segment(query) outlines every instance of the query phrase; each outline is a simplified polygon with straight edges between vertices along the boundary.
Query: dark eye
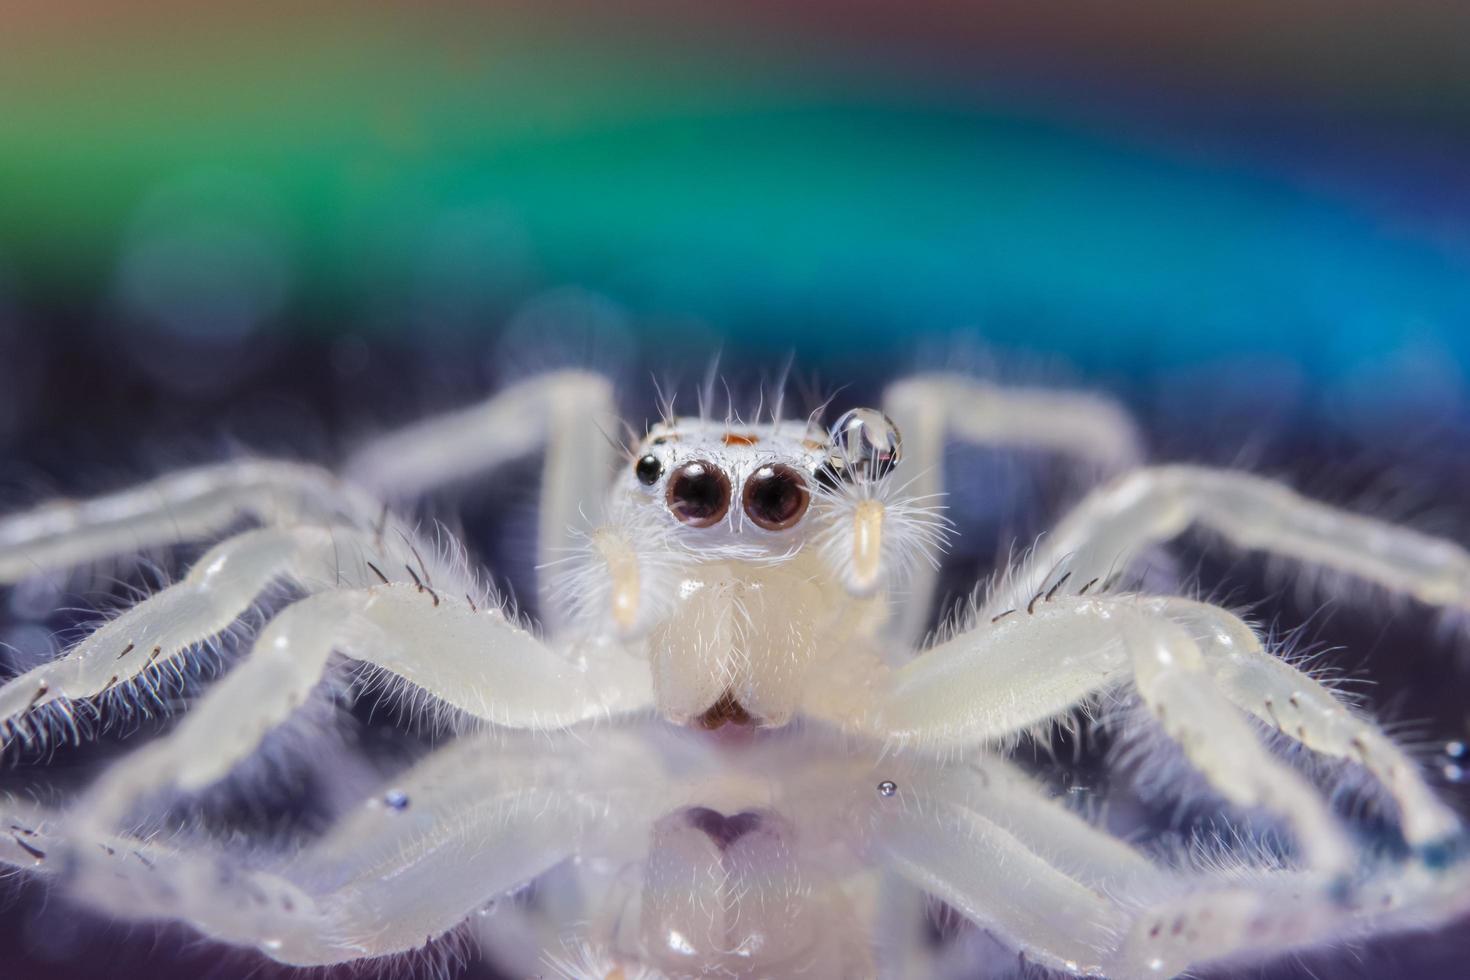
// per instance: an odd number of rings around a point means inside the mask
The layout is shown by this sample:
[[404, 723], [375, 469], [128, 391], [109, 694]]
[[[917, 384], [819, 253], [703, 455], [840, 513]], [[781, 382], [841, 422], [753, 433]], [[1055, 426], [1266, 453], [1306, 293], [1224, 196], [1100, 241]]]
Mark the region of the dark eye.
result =
[[646, 486], [650, 486], [657, 482], [663, 471], [662, 462], [654, 455], [650, 454], [639, 458], [635, 465], [635, 474], [640, 483]]
[[746, 480], [743, 492], [743, 505], [746, 515], [758, 526], [771, 531], [789, 529], [801, 519], [808, 507], [810, 496], [805, 479], [794, 469], [783, 464], [769, 464], [759, 468]]
[[725, 473], [714, 464], [702, 461], [693, 461], [682, 464], [668, 480], [667, 499], [669, 509], [679, 521], [694, 527], [708, 527], [720, 521], [727, 513], [731, 496], [731, 484]]

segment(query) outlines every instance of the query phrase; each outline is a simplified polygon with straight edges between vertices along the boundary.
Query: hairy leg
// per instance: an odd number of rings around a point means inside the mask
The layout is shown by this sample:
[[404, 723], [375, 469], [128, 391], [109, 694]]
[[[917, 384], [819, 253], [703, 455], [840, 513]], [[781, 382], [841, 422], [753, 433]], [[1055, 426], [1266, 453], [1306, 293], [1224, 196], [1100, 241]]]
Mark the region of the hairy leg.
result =
[[304, 951], [331, 948], [330, 924], [311, 894], [274, 871], [249, 867], [238, 855], [164, 835], [143, 838], [119, 833], [73, 832], [65, 815], [20, 800], [0, 798], [0, 817], [10, 832], [0, 839], [0, 864], [50, 877], [82, 901], [104, 913], [135, 921], [180, 921], [221, 942], [251, 946], [273, 955], [310, 956]]
[[6, 727], [23, 739], [35, 734], [25, 722], [26, 714], [59, 699], [70, 701], [94, 698], [155, 671], [171, 668], [191, 647], [217, 636], [235, 622], [271, 584], [285, 581], [308, 591], [344, 584], [361, 586], [376, 580], [368, 570], [364, 551], [393, 568], [362, 533], [346, 528], [297, 526], [261, 528], [225, 540], [206, 553], [181, 581], [140, 602], [90, 634], [63, 657], [35, 668], [0, 686], [0, 732]]
[[187, 713], [175, 731], [114, 764], [96, 783], [81, 811], [104, 828], [115, 824], [142, 796], [174, 787], [193, 792], [218, 780], [254, 751], [266, 733], [286, 719], [320, 681], [334, 652], [365, 662], [439, 701], [495, 725], [546, 731], [611, 714], [639, 711], [652, 702], [647, 664], [613, 650], [597, 649], [578, 659], [559, 655], [496, 609], [477, 609], [462, 599], [428, 593], [415, 586], [393, 584], [364, 589], [325, 591], [287, 607], [258, 637], [249, 655]]
[[[636, 776], [613, 780], [606, 753], [592, 753], [603, 769], [581, 765], [588, 758], [550, 745], [543, 735], [537, 742], [466, 738], [430, 756], [303, 851], [290, 856], [236, 854], [203, 840], [144, 840], [119, 834], [104, 834], [79, 821], [12, 800], [0, 805], [12, 836], [0, 841], [0, 861], [25, 870], [55, 873], [75, 895], [101, 911], [127, 920], [181, 920], [214, 940], [253, 947], [280, 961], [301, 965], [323, 965], [414, 950], [455, 927], [482, 905], [528, 882], [569, 855], [603, 840], [602, 817], [610, 807], [636, 808]], [[621, 769], [637, 774], [639, 759]]]
[[[1129, 915], [1103, 892], [1066, 873], [988, 815], [974, 796], [964, 802], [931, 793], [921, 777], [913, 783], [901, 782], [891, 797], [877, 801], [872, 842], [879, 859], [926, 892], [940, 898], [1023, 954], [1027, 960], [1070, 973], [1099, 972], [1129, 924]], [[1001, 795], [999, 787], [992, 787], [992, 795]]]
[[248, 460], [189, 469], [91, 500], [54, 502], [0, 519], [0, 583], [13, 583], [36, 573], [71, 568], [117, 555], [214, 537], [246, 517], [264, 524], [292, 524], [304, 519], [333, 523], [343, 519], [356, 526], [370, 526], [380, 518], [381, 505], [323, 469], [290, 463]]
[[1034, 556], [986, 604], [989, 615], [1026, 604], [1060, 575], [1070, 573], [1075, 585], [1112, 575], [1154, 544], [1166, 542], [1196, 524], [1219, 535], [1238, 547], [1265, 551], [1328, 570], [1348, 573], [1432, 605], [1470, 607], [1470, 552], [1451, 542], [1311, 501], [1280, 484], [1249, 474], [1184, 465], [1139, 469], [1091, 493], [1040, 544]]
[[1425, 857], [1435, 864], [1444, 858], [1452, 841], [1464, 832], [1457, 815], [1435, 795], [1421, 774], [1419, 766], [1375, 724], [1351, 711], [1327, 688], [1298, 669], [1265, 651], [1258, 636], [1244, 622], [1218, 607], [1199, 602], [1170, 598], [1145, 600], [1145, 606], [1190, 629], [1205, 655], [1205, 666], [1218, 690], [1240, 710], [1248, 713], [1289, 738], [1324, 756], [1358, 763], [1378, 781], [1397, 806], [1406, 840], [1425, 850]]
[[[982, 446], [1037, 450], [1081, 461], [1108, 475], [1136, 466], [1142, 459], [1141, 439], [1129, 415], [1113, 402], [1085, 393], [1000, 387], [950, 373], [924, 374], [895, 383], [884, 393], [884, 411], [898, 424], [903, 436], [906, 473], [914, 474], [909, 489], [916, 498], [944, 493], [943, 465], [946, 445], [951, 440]], [[920, 565], [911, 584], [911, 600], [902, 611], [897, 635], [915, 644], [928, 627], [938, 575], [937, 570]]]
[[1269, 752], [1235, 705], [1220, 691], [1208, 665], [1213, 648], [1142, 599], [1060, 596], [994, 622], [987, 621], [936, 647], [894, 673], [891, 690], [872, 717], [875, 733], [905, 743], [956, 749], [1002, 740], [1051, 720], [1094, 697], [1112, 694], [1131, 684], [1165, 733], [1218, 792], [1237, 805], [1263, 808], [1290, 825], [1311, 866], [1340, 875], [1349, 869], [1353, 856], [1345, 834], [1313, 786]]
[[876, 846], [899, 870], [1022, 950], [1024, 958], [1073, 973], [1099, 969], [1117, 979], [1168, 976], [1222, 960], [1263, 960], [1273, 955], [1373, 935], [1442, 925], [1470, 909], [1470, 869], [1461, 866], [1442, 872], [1417, 864], [1372, 869], [1345, 894], [1336, 876], [1277, 868], [1222, 856], [1198, 869], [1161, 866], [1039, 794], [1027, 779], [996, 760], [984, 759], [967, 768], [951, 766], [908, 773], [893, 797], [878, 803]]
[[575, 531], [599, 525], [607, 486], [614, 466], [616, 419], [612, 386], [606, 378], [586, 372], [570, 371], [548, 374], [514, 385], [481, 404], [426, 420], [368, 443], [348, 462], [347, 473], [355, 482], [394, 500], [415, 496], [435, 487], [484, 472], [545, 447], [538, 532], [538, 565], [554, 560], [576, 545]]
[[1347, 897], [1331, 883], [1309, 873], [1245, 867], [1185, 878], [1176, 893], [1139, 911], [1117, 952], [1114, 970], [1121, 976], [1170, 976], [1210, 963], [1257, 963], [1283, 955], [1394, 934], [1440, 928], [1470, 912], [1470, 865], [1436, 870], [1413, 864], [1383, 867], [1359, 880]]

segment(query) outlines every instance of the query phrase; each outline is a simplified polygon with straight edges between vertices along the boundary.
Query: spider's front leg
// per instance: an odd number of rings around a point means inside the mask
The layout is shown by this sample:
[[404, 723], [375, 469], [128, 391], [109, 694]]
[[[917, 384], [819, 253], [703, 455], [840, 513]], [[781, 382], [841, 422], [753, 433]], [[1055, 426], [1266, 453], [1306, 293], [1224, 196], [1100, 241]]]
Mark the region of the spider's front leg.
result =
[[1196, 524], [1240, 547], [1268, 552], [1327, 570], [1346, 573], [1429, 604], [1470, 609], [1470, 553], [1455, 543], [1312, 501], [1278, 483], [1248, 474], [1188, 465], [1169, 465], [1138, 469], [1091, 493], [1041, 542], [1033, 558], [999, 588], [986, 608], [988, 616], [1025, 605], [1061, 572], [1070, 572], [1075, 584], [1105, 578], [1122, 569], [1151, 546], [1168, 541]]
[[[911, 744], [930, 752], [961, 751], [1043, 725], [1076, 706], [1133, 687], [1166, 734], [1216, 790], [1235, 804], [1263, 808], [1287, 822], [1307, 863], [1305, 871], [1286, 873], [1247, 868], [1213, 879], [1134, 872], [1109, 854], [1086, 830], [1065, 831], [1017, 809], [998, 822], [1006, 838], [953, 808], [971, 806], [944, 787], [925, 786], [918, 801], [897, 811], [884, 845], [910, 877], [985, 922], [1002, 850], [984, 851], [973, 868], [967, 854], [973, 840], [1024, 847], [1047, 855], [1053, 870], [1029, 872], [1023, 893], [1096, 924], [1095, 931], [1036, 939], [1054, 956], [1079, 939], [1085, 948], [1113, 949], [1109, 976], [1167, 975], [1214, 958], [1315, 944], [1363, 929], [1388, 930], [1446, 921], [1470, 905], [1470, 874], [1463, 863], [1450, 866], [1464, 837], [1461, 823], [1425, 784], [1413, 762], [1371, 723], [1354, 715], [1315, 681], [1265, 652], [1251, 630], [1223, 609], [1185, 600], [1051, 595], [1031, 607], [960, 633], [894, 673], [891, 690], [874, 712], [871, 730], [896, 742], [899, 760]], [[1363, 764], [1397, 805], [1405, 838], [1421, 859], [1361, 878], [1349, 837], [1313, 787], [1264, 748], [1244, 712], [1320, 753]], [[1089, 882], [1118, 896], [1121, 908], [1082, 887]], [[1085, 964], [1069, 951], [1062, 958]]]
[[96, 629], [61, 659], [42, 664], [0, 686], [0, 732], [7, 728], [25, 738], [35, 734], [27, 722], [30, 713], [55, 701], [67, 702], [98, 697], [165, 670], [181, 670], [176, 661], [192, 646], [212, 639], [232, 625], [271, 584], [284, 581], [309, 592], [340, 585], [361, 587], [377, 580], [370, 571], [372, 558], [386, 565], [389, 554], [412, 552], [412, 542], [395, 537], [381, 547], [367, 535], [346, 527], [264, 527], [225, 540], [205, 554], [184, 578]]
[[1463, 832], [1457, 818], [1432, 794], [1412, 762], [1375, 727], [1350, 713], [1314, 680], [1265, 653], [1247, 626], [1222, 609], [1177, 600], [1055, 595], [994, 621], [984, 620], [894, 672], [891, 689], [874, 714], [874, 732], [902, 744], [955, 749], [1001, 740], [1043, 724], [1092, 699], [1133, 687], [1158, 724], [1216, 790], [1236, 805], [1263, 808], [1289, 823], [1312, 868], [1334, 875], [1348, 875], [1356, 859], [1345, 834], [1316, 791], [1303, 778], [1267, 751], [1241, 711], [1253, 713], [1311, 749], [1363, 763], [1398, 805], [1405, 836], [1427, 859], [1439, 861]]
[[247, 657], [188, 712], [175, 731], [116, 763], [101, 776], [77, 810], [81, 817], [104, 829], [117, 823], [143, 795], [175, 787], [194, 792], [221, 778], [256, 749], [266, 733], [286, 719], [320, 681], [336, 651], [385, 671], [389, 676], [475, 718], [501, 726], [545, 731], [606, 715], [636, 712], [649, 706], [652, 696], [647, 664], [608, 646], [575, 655], [555, 651], [496, 609], [479, 609], [466, 600], [395, 582], [369, 588], [322, 592], [289, 606], [259, 636]]

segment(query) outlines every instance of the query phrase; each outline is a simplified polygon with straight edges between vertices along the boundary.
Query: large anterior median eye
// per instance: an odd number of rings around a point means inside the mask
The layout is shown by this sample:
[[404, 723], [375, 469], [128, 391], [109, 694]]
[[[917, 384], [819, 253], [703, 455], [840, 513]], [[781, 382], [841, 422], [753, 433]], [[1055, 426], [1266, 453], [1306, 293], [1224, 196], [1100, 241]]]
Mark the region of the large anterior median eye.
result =
[[810, 494], [804, 477], [790, 466], [776, 463], [761, 466], [745, 482], [743, 493], [743, 505], [746, 515], [758, 526], [771, 531], [789, 529], [801, 519], [808, 507]]
[[728, 476], [718, 467], [706, 461], [690, 461], [679, 466], [669, 478], [667, 486], [667, 501], [670, 510], [679, 521], [694, 527], [708, 527], [720, 521], [727, 513], [731, 497], [731, 485]]

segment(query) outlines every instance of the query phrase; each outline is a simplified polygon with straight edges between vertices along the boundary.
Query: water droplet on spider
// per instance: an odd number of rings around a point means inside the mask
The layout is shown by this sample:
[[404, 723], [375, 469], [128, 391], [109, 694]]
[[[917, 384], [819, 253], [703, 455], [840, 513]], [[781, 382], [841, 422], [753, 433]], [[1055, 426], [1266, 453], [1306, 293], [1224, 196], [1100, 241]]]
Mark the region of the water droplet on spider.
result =
[[888, 798], [892, 797], [897, 793], [898, 787], [894, 781], [888, 780], [884, 780], [878, 784], [877, 789], [878, 793], [881, 797]]
[[900, 460], [902, 453], [901, 437], [897, 427], [890, 418], [876, 409], [858, 408], [844, 413], [831, 428], [829, 465], [845, 479], [858, 483], [872, 482], [886, 476]]
[[409, 806], [411, 801], [407, 794], [399, 790], [391, 790], [384, 795], [383, 800], [384, 804], [393, 810], [400, 811], [406, 810]]
[[1445, 764], [1442, 768], [1442, 774], [1446, 781], [1453, 783], [1461, 783], [1467, 781], [1467, 770], [1459, 764], [1451, 762]]
[[1452, 740], [1445, 743], [1443, 750], [1445, 755], [1454, 760], [1464, 760], [1470, 756], [1470, 749], [1463, 740]]

